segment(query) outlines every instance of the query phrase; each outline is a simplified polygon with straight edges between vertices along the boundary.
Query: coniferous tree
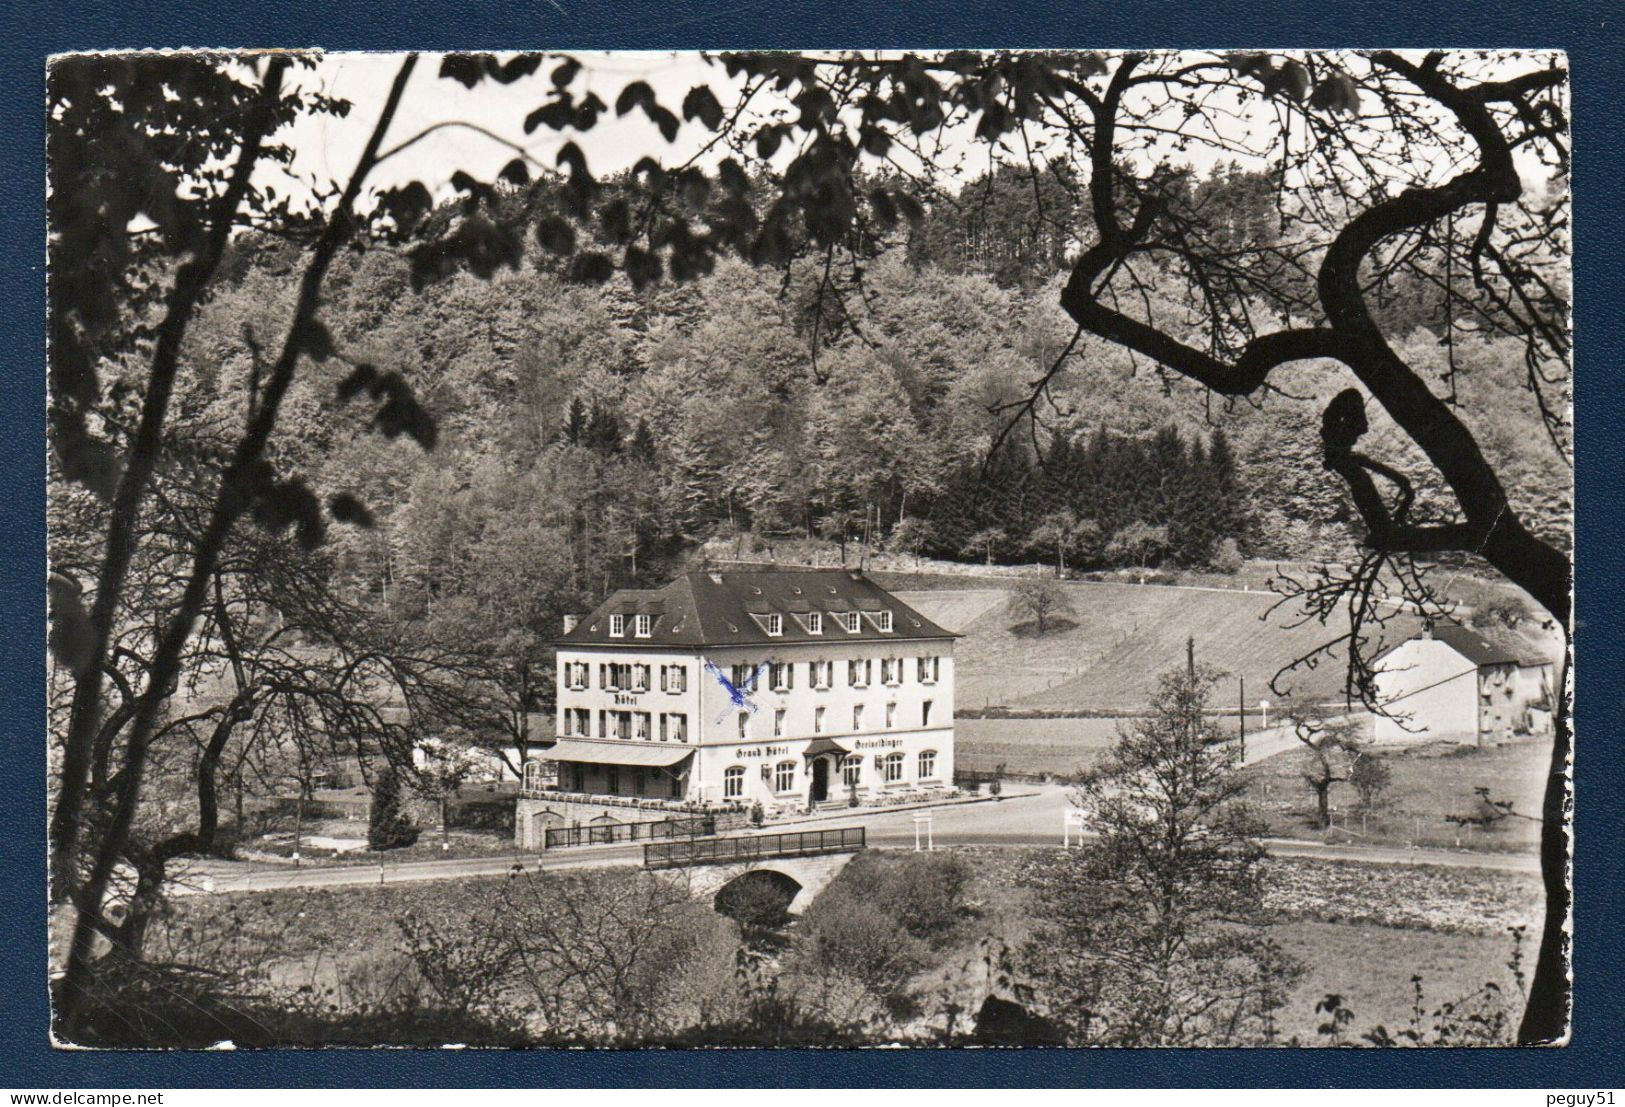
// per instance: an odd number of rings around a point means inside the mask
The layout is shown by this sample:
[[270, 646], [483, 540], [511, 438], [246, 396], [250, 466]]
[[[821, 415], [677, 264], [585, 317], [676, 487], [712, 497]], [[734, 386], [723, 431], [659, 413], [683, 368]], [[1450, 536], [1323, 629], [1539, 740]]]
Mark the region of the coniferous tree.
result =
[[406, 813], [398, 775], [394, 767], [386, 766], [379, 773], [373, 785], [369, 814], [368, 843], [369, 850], [381, 851], [411, 846], [417, 840], [417, 832]]

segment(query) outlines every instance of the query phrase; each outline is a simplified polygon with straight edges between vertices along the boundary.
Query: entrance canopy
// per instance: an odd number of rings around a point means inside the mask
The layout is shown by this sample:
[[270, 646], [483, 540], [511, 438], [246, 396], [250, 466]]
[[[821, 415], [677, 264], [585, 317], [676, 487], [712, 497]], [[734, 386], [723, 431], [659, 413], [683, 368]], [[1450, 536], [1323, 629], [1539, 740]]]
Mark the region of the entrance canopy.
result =
[[615, 744], [565, 739], [561, 739], [543, 754], [546, 760], [578, 763], [641, 767], [670, 767], [692, 755], [693, 749], [685, 746], [657, 745], [642, 741], [625, 741]]
[[838, 742], [828, 738], [820, 738], [813, 739], [802, 755], [806, 758], [813, 758], [828, 753], [848, 754], [850, 750]]

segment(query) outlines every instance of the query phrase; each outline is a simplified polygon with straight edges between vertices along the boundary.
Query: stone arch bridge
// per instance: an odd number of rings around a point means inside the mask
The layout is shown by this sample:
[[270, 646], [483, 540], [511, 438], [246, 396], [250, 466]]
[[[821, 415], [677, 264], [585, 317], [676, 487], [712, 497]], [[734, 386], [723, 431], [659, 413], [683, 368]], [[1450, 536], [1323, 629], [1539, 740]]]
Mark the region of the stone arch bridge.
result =
[[799, 914], [865, 846], [865, 831], [860, 826], [834, 829], [722, 838], [651, 843], [645, 847], [644, 868], [685, 878], [694, 896], [713, 899], [726, 888], [745, 882], [758, 882], [775, 888], [790, 897], [786, 911]]

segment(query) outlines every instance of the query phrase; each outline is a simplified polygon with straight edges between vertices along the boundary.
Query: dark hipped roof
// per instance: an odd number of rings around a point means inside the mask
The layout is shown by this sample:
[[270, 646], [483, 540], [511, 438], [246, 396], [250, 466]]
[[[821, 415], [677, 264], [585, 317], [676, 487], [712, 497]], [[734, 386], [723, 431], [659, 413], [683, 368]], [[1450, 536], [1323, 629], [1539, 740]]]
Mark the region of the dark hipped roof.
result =
[[[555, 645], [704, 646], [926, 639], [950, 639], [957, 636], [942, 628], [857, 571], [840, 569], [702, 570], [686, 573], [657, 590], [619, 590], [557, 641]], [[852, 634], [835, 621], [835, 613], [861, 611], [860, 630]], [[653, 615], [652, 634], [647, 638], [635, 637], [633, 615]], [[609, 636], [609, 615], [627, 615], [625, 634], [619, 638]], [[783, 634], [769, 637], [765, 624], [769, 614], [783, 615]], [[805, 616], [815, 612], [823, 614], [823, 634], [809, 634]], [[880, 631], [873, 616], [883, 611], [892, 612], [892, 631]]]

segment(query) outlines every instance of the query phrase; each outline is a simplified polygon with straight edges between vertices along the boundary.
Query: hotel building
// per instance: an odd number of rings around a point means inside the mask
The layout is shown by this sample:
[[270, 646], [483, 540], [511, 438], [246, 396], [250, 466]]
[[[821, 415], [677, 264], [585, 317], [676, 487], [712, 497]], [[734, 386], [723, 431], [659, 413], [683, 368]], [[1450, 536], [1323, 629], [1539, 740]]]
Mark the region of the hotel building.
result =
[[558, 648], [557, 743], [540, 756], [554, 763], [561, 792], [712, 803], [729, 801], [778, 808], [833, 802], [872, 802], [891, 793], [951, 787], [953, 776], [953, 649], [954, 637], [857, 571], [833, 570], [692, 571], [656, 590], [620, 590], [584, 619], [568, 619]]

